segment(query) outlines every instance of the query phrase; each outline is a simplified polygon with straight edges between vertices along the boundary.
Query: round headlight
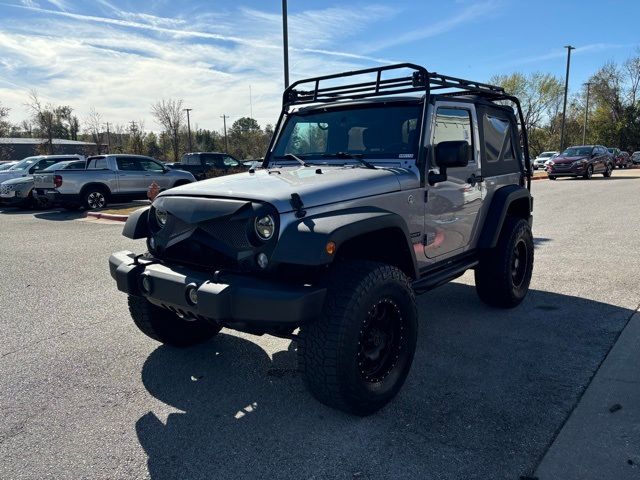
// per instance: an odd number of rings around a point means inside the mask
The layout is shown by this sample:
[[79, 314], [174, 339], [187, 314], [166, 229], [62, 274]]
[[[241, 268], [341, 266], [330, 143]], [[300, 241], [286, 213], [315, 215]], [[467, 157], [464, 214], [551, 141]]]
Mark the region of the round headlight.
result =
[[269, 240], [273, 236], [275, 229], [275, 223], [274, 218], [270, 215], [265, 216], [256, 218], [255, 223], [255, 231], [258, 236], [261, 240]]
[[164, 227], [167, 223], [168, 215], [166, 211], [161, 209], [156, 209], [155, 212], [157, 222], [160, 227]]

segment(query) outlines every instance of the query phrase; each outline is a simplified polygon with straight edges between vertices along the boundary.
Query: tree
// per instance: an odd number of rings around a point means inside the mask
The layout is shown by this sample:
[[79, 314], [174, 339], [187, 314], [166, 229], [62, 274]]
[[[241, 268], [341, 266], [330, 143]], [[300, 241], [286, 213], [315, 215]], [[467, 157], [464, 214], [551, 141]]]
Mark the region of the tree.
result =
[[173, 152], [173, 160], [177, 162], [179, 158], [180, 142], [180, 132], [185, 120], [185, 113], [183, 107], [184, 103], [182, 99], [176, 100], [171, 99], [165, 100], [164, 99], [151, 106], [151, 112], [157, 123], [163, 127], [170, 139]]
[[128, 138], [126, 150], [127, 152], [139, 155], [145, 154], [145, 142], [144, 142], [146, 134], [144, 131], [144, 123], [141, 119], [137, 124], [135, 121], [130, 122], [130, 125], [128, 131]]
[[89, 114], [84, 121], [85, 127], [85, 131], [90, 135], [93, 142], [96, 146], [97, 155], [101, 154], [102, 140], [102, 115], [96, 111], [94, 107], [91, 107]]
[[157, 136], [153, 132], [149, 132], [145, 137], [144, 142], [144, 146], [145, 154], [152, 157], [157, 158], [161, 158], [162, 152], [159, 146]]
[[73, 110], [70, 106], [55, 106], [50, 103], [45, 105], [39, 98], [37, 91], [30, 90], [27, 105], [31, 113], [38, 134], [46, 140], [42, 146], [41, 150], [46, 153], [53, 154], [53, 138], [63, 138], [76, 140], [80, 127], [79, 120], [72, 114]]
[[228, 131], [229, 145], [230, 153], [239, 158], [245, 159], [250, 158], [258, 158], [264, 155], [269, 142], [255, 119], [248, 117], [242, 117], [235, 121]]
[[[8, 136], [11, 129], [11, 125], [8, 119], [10, 109], [8, 107], [4, 107], [0, 102], [0, 137], [4, 137]], [[0, 159], [7, 159], [11, 158], [10, 155], [12, 153], [9, 147], [4, 146], [0, 145]]]

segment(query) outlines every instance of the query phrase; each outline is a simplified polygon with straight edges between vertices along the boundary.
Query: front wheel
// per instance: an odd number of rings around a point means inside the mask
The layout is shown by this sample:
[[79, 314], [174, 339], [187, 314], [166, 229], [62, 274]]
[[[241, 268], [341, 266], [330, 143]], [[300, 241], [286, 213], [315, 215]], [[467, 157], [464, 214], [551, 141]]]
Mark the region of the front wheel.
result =
[[603, 177], [607, 178], [611, 177], [613, 169], [612, 165], [611, 164], [607, 164], [605, 171], [603, 173]]
[[417, 311], [414, 294], [409, 278], [396, 267], [369, 261], [346, 261], [335, 266], [321, 315], [317, 321], [301, 326], [298, 347], [298, 365], [307, 388], [320, 401], [332, 407], [361, 416], [372, 414], [384, 406], [397, 394], [404, 382], [411, 366], [416, 346], [417, 334]]
[[587, 168], [587, 169], [583, 176], [584, 179], [591, 179], [593, 174], [593, 166], [591, 165], [590, 164]]
[[526, 220], [514, 217], [507, 217], [496, 246], [482, 254], [478, 265], [475, 270], [475, 280], [477, 293], [482, 301], [488, 305], [505, 308], [512, 308], [521, 303], [528, 291], [533, 270], [534, 250], [533, 238], [530, 226]]
[[221, 330], [221, 326], [197, 319], [185, 319], [166, 309], [154, 305], [145, 298], [129, 295], [128, 300], [129, 311], [134, 322], [140, 331], [149, 337], [161, 343], [177, 347], [188, 347], [209, 340]]

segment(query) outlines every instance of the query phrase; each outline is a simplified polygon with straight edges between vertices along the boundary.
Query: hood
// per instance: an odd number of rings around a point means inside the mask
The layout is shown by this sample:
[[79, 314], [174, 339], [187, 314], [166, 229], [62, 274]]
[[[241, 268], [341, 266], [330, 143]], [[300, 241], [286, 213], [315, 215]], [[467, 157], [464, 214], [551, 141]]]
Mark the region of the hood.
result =
[[415, 173], [405, 169], [386, 168], [368, 169], [357, 167], [330, 166], [326, 166], [272, 168], [268, 170], [260, 169], [252, 173], [248, 172], [214, 178], [174, 188], [160, 194], [160, 196], [171, 195], [179, 195], [219, 197], [262, 201], [270, 203], [281, 213], [293, 210], [290, 201], [292, 193], [297, 193], [306, 208], [373, 195], [377, 195], [419, 186], [419, 179]]
[[19, 170], [17, 171], [0, 171], [0, 183], [10, 179], [26, 177], [31, 177], [31, 175], [25, 171], [23, 170]]
[[0, 183], [2, 183], [6, 185], [13, 184], [33, 183], [33, 175], [29, 175], [25, 177], [20, 177], [12, 178], [8, 180], [4, 180], [1, 176], [0, 179]]
[[584, 160], [589, 159], [589, 155], [566, 157], [568, 156], [565, 156], [561, 155], [553, 159], [554, 164], [563, 164], [572, 163], [579, 160]]

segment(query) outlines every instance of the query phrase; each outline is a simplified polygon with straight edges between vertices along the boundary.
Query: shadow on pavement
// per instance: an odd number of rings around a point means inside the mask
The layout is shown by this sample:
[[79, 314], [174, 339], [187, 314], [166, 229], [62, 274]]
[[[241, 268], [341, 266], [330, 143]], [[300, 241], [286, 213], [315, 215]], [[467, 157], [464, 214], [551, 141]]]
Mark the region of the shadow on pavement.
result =
[[53, 221], [65, 221], [74, 220], [86, 217], [86, 212], [82, 210], [54, 210], [35, 214], [34, 216], [39, 219]]
[[310, 397], [296, 371], [294, 344], [270, 357], [256, 342], [223, 333], [205, 345], [183, 351], [161, 345], [148, 356], [141, 370], [143, 384], [152, 396], [178, 410], [162, 420], [152, 411], [139, 418], [135, 426], [139, 441], [148, 456], [148, 468], [151, 479], [200, 478], [367, 478], [512, 479], [531, 473], [633, 311], [598, 302], [544, 291], [531, 291], [524, 303], [514, 310], [495, 310], [480, 304], [471, 285], [449, 284], [419, 297], [420, 333], [412, 371], [398, 397], [382, 411], [368, 418], [353, 417], [327, 408]]

